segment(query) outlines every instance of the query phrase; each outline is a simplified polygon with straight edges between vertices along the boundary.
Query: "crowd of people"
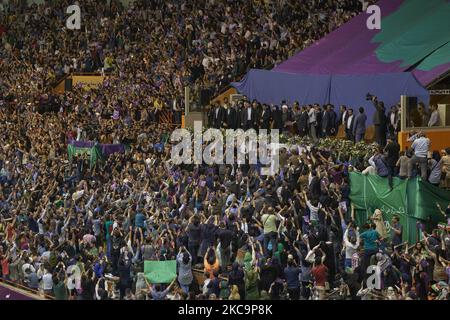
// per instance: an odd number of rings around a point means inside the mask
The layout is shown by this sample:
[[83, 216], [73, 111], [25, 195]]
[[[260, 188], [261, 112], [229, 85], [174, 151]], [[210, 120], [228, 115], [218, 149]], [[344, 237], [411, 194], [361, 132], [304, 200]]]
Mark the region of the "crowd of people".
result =
[[[124, 7], [120, 0], [84, 0], [81, 6], [82, 15], [81, 30], [66, 30], [65, 25], [67, 17], [65, 11], [72, 1], [47, 1], [43, 4], [27, 6], [26, 1], [10, 1], [4, 5], [0, 23], [2, 74], [1, 90], [13, 99], [20, 93], [35, 97], [56, 80], [73, 72], [113, 72], [120, 75], [122, 81], [114, 86], [114, 92], [125, 97], [131, 88], [123, 83], [130, 82], [131, 87], [140, 85], [140, 91], [153, 98], [150, 102], [152, 108], [179, 109], [184, 87], [191, 87], [194, 92], [207, 91], [211, 97], [249, 69], [274, 66], [346, 22], [361, 11], [361, 4], [359, 0], [331, 1], [309, 1], [305, 3], [291, 0], [279, 1], [228, 1], [224, 0], [178, 1], [145, 0], [133, 1], [130, 7]], [[137, 97], [133, 102], [140, 104], [148, 101]]]
[[[165, 108], [180, 109], [182, 88], [185, 84], [208, 83], [216, 90], [250, 66], [266, 66], [282, 60], [352, 17], [358, 10], [359, 1], [311, 1], [306, 4], [295, 1], [211, 1], [137, 1], [134, 7], [125, 9], [116, 1], [82, 1], [83, 27], [74, 41], [70, 32], [63, 29], [65, 1], [49, 1], [44, 5], [28, 7], [9, 2], [10, 7], [3, 10], [0, 31], [3, 43], [1, 48], [0, 165], [0, 259], [2, 280], [23, 285], [58, 300], [86, 300], [283, 299], [447, 299], [450, 270], [450, 238], [448, 228], [433, 227], [430, 233], [422, 232], [422, 241], [413, 245], [404, 244], [403, 227], [395, 216], [388, 234], [380, 210], [375, 211], [364, 226], [357, 226], [350, 200], [349, 171], [364, 172], [371, 164], [380, 175], [378, 158], [368, 154], [352, 159], [338, 157], [337, 147], [319, 148], [314, 144], [321, 138], [334, 135], [350, 109], [332, 117], [333, 106], [328, 106], [319, 121], [320, 106], [301, 107], [290, 119], [284, 106], [269, 115], [267, 105], [258, 117], [250, 111], [228, 123], [228, 107], [211, 111], [208, 118], [218, 127], [255, 127], [286, 128], [303, 128], [298, 134], [311, 135], [311, 142], [301, 148], [294, 146], [280, 150], [280, 171], [274, 176], [264, 176], [256, 165], [174, 165], [171, 161], [171, 143], [165, 139], [173, 130], [173, 126], [159, 122], [159, 111]], [[88, 90], [79, 86], [59, 97], [45, 90], [53, 80], [70, 71], [101, 71], [111, 72], [102, 85]], [[116, 153], [92, 165], [86, 155], [77, 155], [69, 160], [67, 146], [72, 140], [127, 145], [126, 152]], [[143, 271], [146, 260], [177, 260], [177, 277], [169, 284], [150, 284]], [[418, 173], [414, 164], [423, 164], [424, 136], [418, 131], [406, 175], [412, 177]], [[372, 265], [377, 267], [380, 286], [369, 287], [367, 268]], [[306, 127], [297, 125], [305, 109], [309, 112]], [[448, 224], [450, 205], [439, 209]], [[243, 102], [243, 107], [256, 111], [258, 103]], [[310, 110], [315, 110], [317, 126], [309, 120]], [[448, 166], [448, 154], [437, 161]], [[356, 141], [364, 133], [350, 132]], [[400, 173], [405, 162], [398, 154]]]
[[[368, 164], [379, 162], [368, 154], [356, 159], [337, 159], [338, 149], [317, 149], [312, 142], [300, 151], [297, 147], [280, 150], [280, 172], [274, 176], [263, 176], [254, 165], [172, 165], [170, 141], [162, 148], [157, 147], [163, 135], [171, 132], [171, 128], [148, 119], [134, 120], [130, 126], [121, 118], [111, 126], [99, 116], [99, 128], [105, 128], [101, 139], [114, 141], [117, 131], [124, 132], [130, 148], [125, 154], [115, 154], [91, 167], [87, 158], [80, 155], [68, 162], [66, 140], [90, 136], [87, 130], [71, 130], [67, 124], [77, 119], [71, 112], [41, 113], [9, 106], [0, 110], [2, 129], [0, 225], [2, 278], [42, 291], [58, 299], [316, 299], [426, 299], [430, 296], [444, 298], [448, 283], [450, 238], [447, 229], [436, 229], [430, 234], [422, 234], [425, 241], [409, 247], [402, 241], [402, 227], [396, 217], [389, 235], [385, 230], [381, 212], [377, 210], [366, 226], [360, 228], [356, 226], [349, 198], [349, 171], [367, 172]], [[178, 260], [178, 277], [169, 287], [148, 284], [142, 269], [144, 260]], [[366, 287], [368, 265], [379, 265], [383, 270], [383, 287], [378, 290]], [[81, 270], [81, 280], [76, 282], [67, 270], [74, 264]], [[447, 220], [450, 214], [450, 206], [440, 209]], [[200, 283], [195, 272], [202, 274], [206, 280]], [[87, 117], [86, 110], [79, 115]]]

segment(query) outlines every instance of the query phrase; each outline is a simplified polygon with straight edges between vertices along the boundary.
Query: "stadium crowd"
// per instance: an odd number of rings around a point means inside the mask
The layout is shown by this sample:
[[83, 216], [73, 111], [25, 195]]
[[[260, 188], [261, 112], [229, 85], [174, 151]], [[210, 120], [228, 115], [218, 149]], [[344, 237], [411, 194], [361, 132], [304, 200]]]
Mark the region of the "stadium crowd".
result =
[[[417, 140], [411, 160], [405, 161], [396, 149], [379, 140], [380, 147], [399, 159], [397, 163], [378, 161], [383, 150], [371, 151], [352, 159], [339, 159], [337, 147], [322, 148], [315, 145], [318, 140], [335, 134], [346, 115], [321, 118], [318, 130], [306, 125], [298, 134], [312, 137], [305, 148], [284, 148], [280, 155], [280, 172], [274, 176], [262, 176], [254, 165], [172, 165], [171, 144], [165, 139], [174, 128], [159, 121], [159, 110], [175, 107], [178, 111], [182, 89], [186, 84], [204, 86], [209, 83], [214, 92], [251, 66], [265, 66], [277, 63], [346, 21], [358, 11], [358, 1], [310, 1], [307, 6], [299, 6], [297, 1], [280, 1], [275, 5], [256, 5], [249, 1], [211, 1], [138, 1], [135, 7], [124, 9], [115, 1], [83, 1], [83, 30], [73, 39], [68, 30], [63, 30], [65, 1], [59, 1], [38, 7], [13, 6], [2, 12], [0, 139], [0, 258], [2, 279], [24, 285], [58, 299], [102, 300], [227, 299], [447, 299], [450, 270], [450, 238], [448, 228], [422, 231], [424, 241], [411, 246], [404, 244], [403, 227], [395, 215], [388, 235], [380, 210], [376, 210], [365, 226], [357, 227], [349, 198], [349, 171], [382, 173], [381, 164], [387, 166], [388, 176], [401, 175], [406, 161], [407, 177], [416, 176], [415, 163], [419, 164], [423, 176], [423, 147], [429, 147], [420, 131], [412, 138]], [[57, 97], [45, 91], [54, 79], [73, 71], [101, 71], [111, 72], [103, 84], [90, 90], [80, 87]], [[67, 156], [68, 142], [88, 140], [106, 144], [125, 144], [126, 149], [92, 165], [86, 155]], [[176, 260], [178, 273], [172, 284], [148, 284], [142, 266], [145, 260]], [[271, 128], [295, 127], [294, 122], [302, 114], [285, 115], [298, 109], [282, 106], [279, 115], [241, 117], [236, 126], [253, 127], [255, 119]], [[381, 288], [367, 288], [368, 265], [376, 265], [380, 271]], [[449, 154], [443, 155], [440, 169], [449, 176]], [[439, 209], [448, 226], [450, 215], [450, 205]], [[79, 279], [72, 274], [75, 264], [81, 272]], [[365, 135], [351, 131], [351, 141]], [[320, 105], [306, 108], [321, 112]], [[297, 132], [289, 129], [283, 129], [287, 135]], [[212, 111], [209, 118], [214, 122], [216, 112]], [[244, 102], [243, 107], [247, 108], [254, 103]], [[222, 128], [225, 120], [215, 124]]]
[[[27, 94], [34, 95], [65, 75], [74, 72], [107, 72], [117, 69], [121, 78], [143, 86], [140, 90], [153, 98], [152, 108], [177, 108], [175, 101], [179, 100], [185, 86], [190, 86], [194, 91], [207, 90], [211, 96], [252, 67], [266, 67], [273, 66], [332, 31], [361, 11], [361, 4], [358, 0], [332, 1], [310, 1], [303, 3], [296, 1], [217, 1], [213, 0], [183, 1], [139, 0], [126, 9], [119, 0], [87, 0], [82, 3], [82, 30], [69, 30], [65, 28], [66, 8], [73, 3], [66, 1], [49, 1], [42, 5], [26, 6], [26, 1], [11, 1], [3, 11], [0, 32], [3, 44], [1, 54], [3, 71], [2, 84], [4, 91], [29, 91], [27, 85], [37, 89]], [[127, 95], [130, 89], [122, 81], [114, 87], [120, 96]], [[144, 103], [145, 99], [133, 100], [138, 104]]]

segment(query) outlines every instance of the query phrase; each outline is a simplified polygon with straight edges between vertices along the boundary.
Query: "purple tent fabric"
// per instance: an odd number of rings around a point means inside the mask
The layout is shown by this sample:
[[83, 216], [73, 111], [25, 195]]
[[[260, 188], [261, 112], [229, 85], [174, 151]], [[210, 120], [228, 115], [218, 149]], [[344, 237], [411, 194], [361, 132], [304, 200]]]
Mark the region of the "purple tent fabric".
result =
[[[272, 71], [302, 74], [337, 74], [346, 75], [392, 73], [411, 71], [422, 85], [426, 85], [450, 69], [450, 64], [445, 57], [441, 59], [442, 64], [432, 65], [426, 68], [421, 64], [421, 60], [426, 58], [450, 40], [448, 34], [450, 20], [446, 18], [447, 2], [439, 0], [428, 0], [420, 3], [424, 5], [422, 11], [410, 8], [420, 0], [381, 0], [376, 4], [381, 8], [382, 22], [381, 30], [369, 30], [366, 25], [369, 14], [363, 12], [339, 28], [279, 65]], [[398, 12], [402, 12], [404, 18], [409, 13], [412, 18], [404, 20], [397, 19]], [[430, 26], [433, 20], [440, 20], [440, 25]], [[409, 56], [408, 62], [402, 61], [402, 57]], [[397, 51], [398, 59], [390, 59]], [[426, 47], [429, 51], [415, 49]], [[386, 61], [381, 61], [383, 57]]]
[[327, 75], [305, 75], [266, 71], [266, 70], [251, 69], [240, 82], [236, 82], [231, 84], [239, 92], [245, 95], [252, 100], [255, 99], [263, 103], [279, 105], [283, 99], [289, 102], [299, 101], [302, 104], [318, 103], [323, 104], [328, 103], [330, 86], [331, 76]]
[[368, 116], [368, 124], [371, 123], [374, 110], [372, 103], [366, 100], [367, 92], [375, 95], [385, 103], [386, 109], [399, 102], [401, 95], [415, 96], [424, 103], [428, 103], [429, 93], [417, 80], [413, 74], [405, 72], [388, 74], [362, 75], [314, 75], [294, 74], [260, 70], [250, 70], [241, 82], [232, 83], [239, 93], [243, 94], [251, 100], [255, 99], [262, 103], [273, 104], [280, 104], [282, 100], [292, 103], [297, 100], [301, 105], [318, 103], [322, 105], [330, 103], [336, 106], [344, 105], [354, 108], [364, 107]]

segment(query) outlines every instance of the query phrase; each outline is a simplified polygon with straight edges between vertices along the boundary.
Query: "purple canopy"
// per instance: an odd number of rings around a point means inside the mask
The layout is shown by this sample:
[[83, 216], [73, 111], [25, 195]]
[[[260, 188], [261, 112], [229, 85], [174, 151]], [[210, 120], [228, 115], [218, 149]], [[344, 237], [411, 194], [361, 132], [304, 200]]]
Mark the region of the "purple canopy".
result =
[[401, 95], [414, 96], [424, 103], [428, 103], [429, 93], [417, 80], [412, 73], [405, 72], [388, 74], [362, 75], [314, 75], [294, 74], [262, 70], [251, 69], [241, 82], [232, 83], [239, 93], [246, 95], [251, 100], [255, 99], [262, 103], [279, 105], [283, 99], [291, 104], [297, 100], [301, 105], [318, 103], [322, 105], [330, 103], [336, 106], [344, 105], [356, 109], [360, 107], [365, 107], [369, 124], [371, 121], [374, 108], [371, 102], [366, 100], [367, 93], [374, 94], [383, 102], [387, 108], [398, 103]]
[[377, 3], [381, 10], [381, 30], [371, 30], [367, 28], [366, 23], [370, 15], [363, 12], [333, 32], [274, 68], [273, 71], [303, 74], [324, 74], [359, 75], [402, 72], [411, 71], [422, 85], [427, 85], [442, 74], [450, 69], [450, 32], [450, 0], [444, 0], [382, 0]]

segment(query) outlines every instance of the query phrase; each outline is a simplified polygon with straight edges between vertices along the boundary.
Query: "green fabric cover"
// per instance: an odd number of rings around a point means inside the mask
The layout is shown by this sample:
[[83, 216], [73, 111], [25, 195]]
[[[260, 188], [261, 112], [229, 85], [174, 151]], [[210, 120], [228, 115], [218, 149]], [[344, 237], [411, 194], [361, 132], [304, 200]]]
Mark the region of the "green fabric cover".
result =
[[400, 223], [403, 227], [403, 241], [414, 243], [420, 240], [416, 224], [420, 220], [426, 223], [428, 227], [436, 226], [440, 222], [445, 220], [443, 216], [436, 207], [437, 202], [444, 208], [450, 203], [450, 192], [438, 188], [416, 178], [408, 180], [402, 180], [398, 178], [394, 178], [394, 188], [392, 192], [389, 191], [388, 179], [380, 177], [376, 175], [363, 175], [359, 173], [350, 173], [350, 182], [351, 188], [350, 199], [355, 209], [355, 219], [358, 225], [362, 225], [367, 222], [368, 216], [373, 214], [376, 209], [381, 209], [389, 237], [391, 232], [390, 227], [392, 216], [396, 214], [400, 217]]

